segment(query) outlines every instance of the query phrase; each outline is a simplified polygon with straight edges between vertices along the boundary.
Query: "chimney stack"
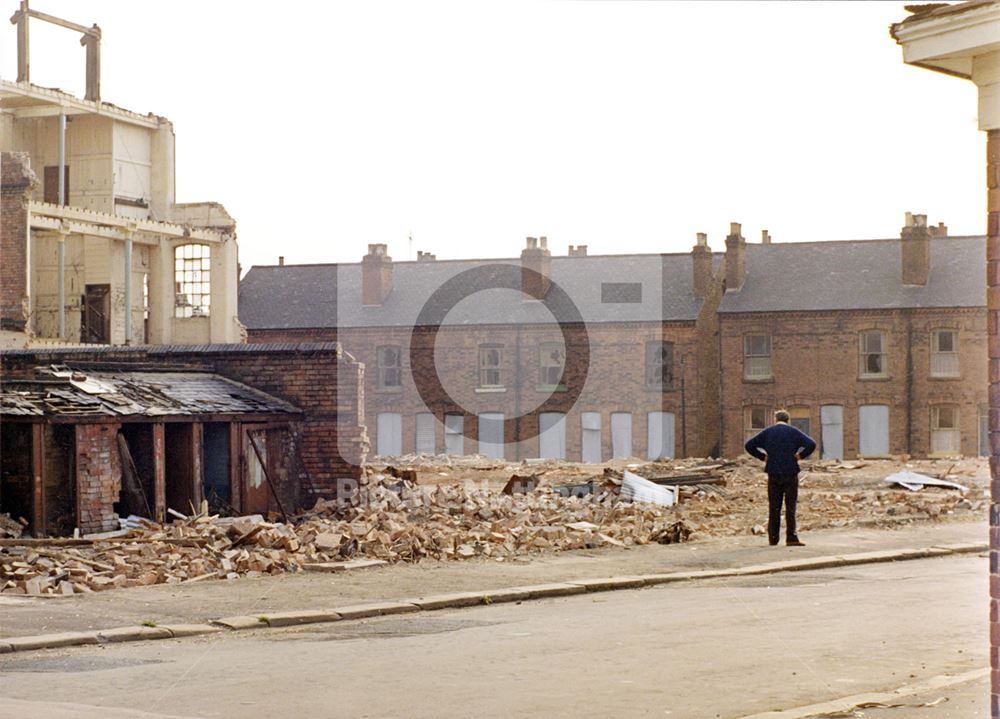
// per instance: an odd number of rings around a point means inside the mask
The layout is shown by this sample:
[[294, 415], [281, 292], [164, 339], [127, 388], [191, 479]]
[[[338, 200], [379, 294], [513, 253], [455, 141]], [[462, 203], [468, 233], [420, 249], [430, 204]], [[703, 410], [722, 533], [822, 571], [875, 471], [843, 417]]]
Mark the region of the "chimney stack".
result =
[[726, 266], [725, 273], [726, 287], [727, 291], [734, 291], [741, 288], [745, 277], [745, 253], [746, 243], [741, 234], [741, 223], [731, 222], [730, 227], [730, 232], [726, 239], [726, 245], [725, 262]]
[[432, 253], [418, 250], [417, 253], [417, 262], [430, 262], [436, 260], [436, 255]]
[[931, 237], [948, 237], [948, 228], [943, 222], [939, 222], [936, 227], [932, 226], [928, 228]]
[[901, 250], [902, 284], [907, 285], [926, 285], [928, 279], [930, 267], [930, 241], [931, 234], [927, 226], [926, 215], [917, 215], [907, 212], [905, 218], [906, 223], [901, 232]]
[[521, 254], [522, 277], [521, 286], [526, 299], [542, 300], [546, 295], [550, 285], [551, 255], [547, 247], [547, 239], [543, 237], [535, 238], [529, 236], [526, 240], [526, 245]]
[[693, 293], [695, 297], [700, 298], [706, 297], [713, 278], [712, 267], [713, 256], [709, 247], [706, 233], [696, 233], [696, 243], [692, 249]]
[[284, 265], [284, 256], [279, 256], [278, 259], [278, 266], [283, 267]]
[[387, 246], [383, 244], [368, 244], [368, 253], [362, 260], [362, 304], [367, 305], [381, 305], [392, 290], [392, 283], [393, 271], [392, 260], [387, 253]]
[[762, 236], [761, 240], [763, 245], [770, 245], [772, 240], [769, 234], [768, 230], [764, 229], [762, 232]]
[[575, 247], [572, 245], [568, 245], [568, 256], [572, 257], [577, 256], [587, 256], [587, 245], [580, 245]]

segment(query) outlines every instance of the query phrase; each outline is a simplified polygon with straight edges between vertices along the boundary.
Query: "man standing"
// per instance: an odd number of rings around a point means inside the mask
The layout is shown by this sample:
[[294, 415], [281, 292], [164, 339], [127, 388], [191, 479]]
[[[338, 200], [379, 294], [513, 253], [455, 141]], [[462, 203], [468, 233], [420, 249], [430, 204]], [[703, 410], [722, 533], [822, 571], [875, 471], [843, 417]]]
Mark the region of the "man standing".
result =
[[768, 476], [768, 489], [769, 511], [768, 534], [770, 546], [779, 544], [781, 509], [783, 500], [786, 508], [786, 546], [805, 546], [796, 535], [796, 507], [798, 488], [799, 460], [809, 456], [816, 448], [816, 441], [789, 424], [789, 413], [779, 409], [775, 414], [775, 424], [765, 429], [746, 442], [745, 450], [756, 458], [765, 461], [765, 471]]

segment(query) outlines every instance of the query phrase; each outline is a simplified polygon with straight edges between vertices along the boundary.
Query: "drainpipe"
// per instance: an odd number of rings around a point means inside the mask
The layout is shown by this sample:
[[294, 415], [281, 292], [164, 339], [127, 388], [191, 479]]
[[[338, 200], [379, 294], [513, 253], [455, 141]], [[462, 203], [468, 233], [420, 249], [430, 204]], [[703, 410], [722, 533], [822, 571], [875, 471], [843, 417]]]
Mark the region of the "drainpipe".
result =
[[681, 409], [682, 457], [688, 457], [687, 446], [686, 402], [685, 383], [685, 364], [682, 356], [680, 363], [681, 375], [680, 393], [681, 403]]
[[519, 322], [516, 326], [515, 361], [515, 389], [514, 393], [515, 401], [515, 459], [520, 462], [521, 456], [521, 425], [522, 421], [521, 412], [521, 325]]
[[906, 448], [907, 454], [912, 456], [913, 412], [913, 386], [914, 368], [913, 363], [912, 340], [913, 327], [912, 324], [912, 310], [908, 309], [904, 311], [907, 323], [906, 342], [907, 340], [906, 355], [906, 428], [907, 432], [906, 443]]
[[132, 345], [132, 262], [133, 240], [133, 227], [131, 224], [125, 233], [126, 237], [125, 242], [125, 281], [124, 285], [125, 299], [125, 310], [124, 323], [125, 345]]
[[[65, 244], [66, 232], [60, 230], [58, 246], [58, 335], [60, 339], [65, 338]], [[65, 206], [65, 150], [66, 116], [63, 111], [59, 116], [58, 147], [58, 203], [60, 207]]]

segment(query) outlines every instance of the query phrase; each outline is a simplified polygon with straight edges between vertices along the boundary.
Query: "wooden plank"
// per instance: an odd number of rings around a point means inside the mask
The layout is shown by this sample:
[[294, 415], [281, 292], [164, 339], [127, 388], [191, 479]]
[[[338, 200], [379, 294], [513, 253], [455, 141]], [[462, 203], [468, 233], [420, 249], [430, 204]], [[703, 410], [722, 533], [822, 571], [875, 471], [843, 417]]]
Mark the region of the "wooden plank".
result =
[[166, 505], [165, 472], [165, 426], [162, 422], [153, 424], [153, 454], [154, 476], [154, 505], [155, 520], [162, 523], [165, 519]]
[[45, 521], [43, 459], [43, 446], [44, 437], [43, 432], [44, 426], [36, 423], [32, 428], [32, 454], [33, 476], [33, 534], [37, 537], [44, 536], [46, 532]]
[[232, 421], [229, 425], [229, 462], [228, 466], [230, 494], [230, 504], [237, 513], [243, 513], [243, 500], [242, 494], [241, 469], [242, 451], [241, 436], [241, 423]]

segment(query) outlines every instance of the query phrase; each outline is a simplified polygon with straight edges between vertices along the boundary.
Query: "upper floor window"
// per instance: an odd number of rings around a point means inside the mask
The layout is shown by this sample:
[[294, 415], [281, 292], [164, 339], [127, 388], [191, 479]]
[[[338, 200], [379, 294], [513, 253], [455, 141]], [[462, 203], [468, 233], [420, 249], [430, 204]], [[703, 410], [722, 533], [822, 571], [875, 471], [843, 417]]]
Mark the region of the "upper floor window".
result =
[[763, 334], [749, 334], [744, 337], [744, 378], [752, 380], [757, 379], [770, 379], [772, 375], [771, 354], [771, 336]]
[[484, 388], [493, 387], [503, 387], [502, 362], [502, 346], [493, 344], [485, 344], [479, 346], [479, 386]]
[[645, 383], [647, 387], [656, 388], [670, 388], [673, 384], [673, 342], [650, 341], [646, 343], [645, 366]]
[[887, 375], [887, 366], [885, 350], [885, 334], [881, 331], [873, 330], [860, 333], [860, 376], [865, 377], [881, 377]]
[[563, 387], [563, 375], [565, 367], [565, 351], [562, 343], [545, 343], [539, 347], [539, 384], [544, 387]]
[[376, 367], [376, 386], [380, 389], [398, 389], [402, 386], [401, 361], [401, 348], [397, 346], [381, 346], [377, 348]]
[[763, 406], [748, 406], [744, 408], [744, 441], [747, 441], [768, 426], [769, 412], [768, 408]]
[[950, 405], [931, 406], [931, 453], [942, 454], [960, 454], [960, 441], [959, 414], [957, 406]]
[[207, 245], [187, 244], [175, 248], [175, 317], [183, 318], [196, 317], [207, 317], [210, 313], [211, 292], [210, 283], [210, 249]]
[[936, 330], [931, 333], [930, 373], [932, 377], [958, 377], [960, 373], [960, 367], [958, 349], [958, 332], [954, 330]]

